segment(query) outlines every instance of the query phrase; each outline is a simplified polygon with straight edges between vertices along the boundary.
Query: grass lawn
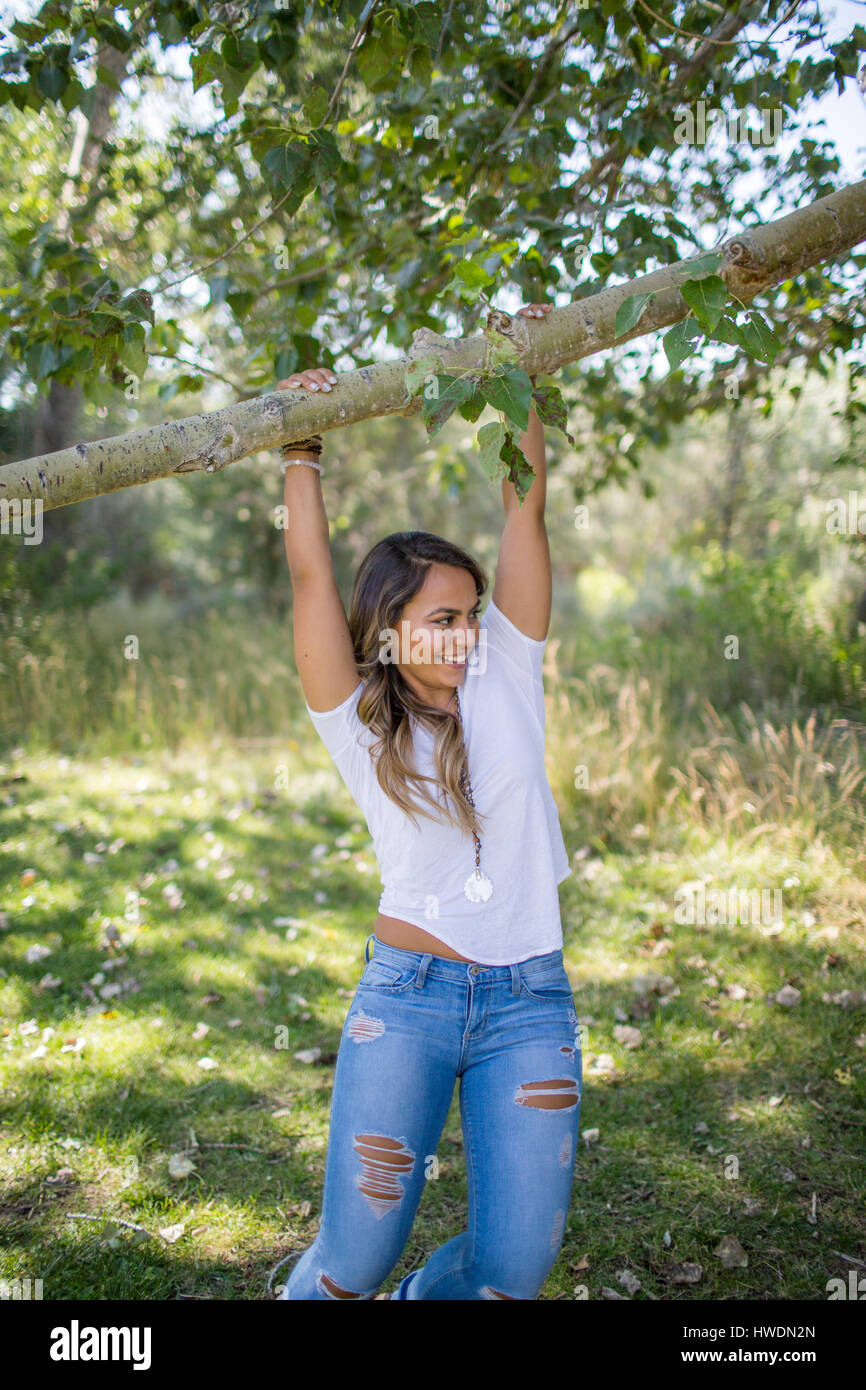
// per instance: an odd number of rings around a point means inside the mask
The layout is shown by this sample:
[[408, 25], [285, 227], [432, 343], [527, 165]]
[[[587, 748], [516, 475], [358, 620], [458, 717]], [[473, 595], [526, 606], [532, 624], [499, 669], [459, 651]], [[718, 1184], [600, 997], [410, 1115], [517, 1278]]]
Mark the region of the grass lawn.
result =
[[[336, 1048], [376, 909], [380, 882], [365, 825], [312, 733], [300, 739], [191, 742], [178, 751], [70, 758], [11, 750], [0, 775], [0, 837], [4, 869], [0, 914], [0, 1210], [3, 1278], [42, 1278], [44, 1299], [263, 1299], [276, 1262], [312, 1241], [319, 1216]], [[576, 872], [561, 886], [566, 960], [583, 1029], [582, 1139], [564, 1246], [540, 1298], [735, 1299], [825, 1299], [828, 1279], [846, 1276], [866, 1237], [863, 1200], [866, 887], [854, 856], [783, 824], [764, 836], [713, 829], [669, 807], [652, 829], [601, 851], [581, 842], [580, 794], [559, 791], [563, 828]], [[457, 1088], [438, 1154], [439, 1174], [425, 1189], [409, 1244], [380, 1294], [465, 1226], [466, 1188]], [[783, 922], [686, 925], [674, 921], [674, 895], [684, 882], [785, 886]], [[552, 729], [550, 747], [565, 754], [570, 733]], [[784, 985], [800, 991], [799, 1003], [775, 1001]], [[315, 1062], [294, 1057], [320, 1048]]]

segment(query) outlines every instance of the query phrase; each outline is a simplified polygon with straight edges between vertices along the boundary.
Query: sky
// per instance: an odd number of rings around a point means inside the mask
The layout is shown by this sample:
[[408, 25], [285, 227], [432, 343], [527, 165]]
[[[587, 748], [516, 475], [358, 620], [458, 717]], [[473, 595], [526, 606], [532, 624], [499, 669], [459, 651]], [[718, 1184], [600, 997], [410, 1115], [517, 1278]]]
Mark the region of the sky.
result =
[[[833, 141], [842, 162], [846, 181], [856, 181], [866, 176], [866, 98], [853, 80], [847, 80], [840, 96], [835, 89], [819, 101], [811, 104], [815, 120], [823, 119], [826, 123], [822, 137]], [[852, 0], [835, 0], [821, 7], [827, 18], [828, 37], [831, 42], [838, 41], [850, 34], [857, 23], [866, 28], [866, 3]], [[866, 50], [862, 59], [866, 65]]]

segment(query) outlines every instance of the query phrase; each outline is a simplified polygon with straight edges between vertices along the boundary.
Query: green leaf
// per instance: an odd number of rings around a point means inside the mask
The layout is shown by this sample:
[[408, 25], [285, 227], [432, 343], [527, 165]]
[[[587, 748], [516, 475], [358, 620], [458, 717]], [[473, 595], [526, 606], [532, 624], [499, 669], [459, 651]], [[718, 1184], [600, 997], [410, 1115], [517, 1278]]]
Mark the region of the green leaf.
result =
[[229, 292], [226, 296], [226, 301], [238, 322], [245, 318], [256, 302], [257, 295], [250, 291], [236, 290]]
[[494, 278], [476, 261], [464, 258], [457, 262], [454, 267], [454, 274], [470, 288], [485, 287], [495, 282]]
[[514, 486], [521, 504], [525, 498], [532, 484], [535, 474], [528, 460], [511, 434], [508, 433], [500, 451], [500, 457], [506, 465], [509, 479]]
[[445, 292], [452, 291], [456, 291], [464, 301], [471, 304], [476, 302], [481, 296], [483, 291], [481, 286], [474, 288], [467, 285], [461, 279], [454, 277], [444, 288]]
[[689, 305], [702, 328], [708, 333], [712, 332], [718, 322], [728, 298], [727, 286], [719, 276], [711, 275], [696, 281], [690, 280], [680, 285], [680, 292]]
[[344, 162], [333, 134], [328, 128], [310, 133], [310, 150], [317, 169], [323, 179], [339, 171]]
[[693, 352], [696, 345], [695, 338], [700, 336], [699, 325], [694, 317], [689, 316], [671, 328], [664, 336], [663, 343], [671, 371], [676, 370], [683, 360]]
[[736, 347], [745, 348], [746, 345], [741, 328], [730, 315], [722, 314], [711, 335], [714, 340]]
[[154, 325], [154, 315], [152, 297], [150, 293], [141, 289], [137, 289], [124, 297], [119, 306], [130, 318], [137, 320], [145, 320]]
[[474, 393], [474, 383], [465, 377], [457, 378], [444, 374], [437, 374], [435, 378], [437, 394], [422, 397], [422, 414], [427, 430], [428, 436], [438, 431], [458, 406]]
[[536, 412], [542, 424], [558, 428], [564, 433], [571, 444], [575, 447], [575, 439], [569, 432], [567, 426], [567, 408], [560, 391], [554, 384], [543, 388], [536, 388], [532, 394]]
[[503, 422], [497, 421], [481, 428], [478, 433], [477, 442], [480, 451], [482, 465], [491, 481], [503, 476], [504, 472], [500, 455], [507, 436], [507, 428]]
[[369, 34], [358, 51], [357, 58], [358, 71], [366, 87], [372, 92], [395, 86], [401, 74], [405, 62], [407, 47], [406, 39], [396, 26], [393, 15], [385, 14], [385, 21], [375, 35]]
[[258, 60], [258, 52], [256, 44], [249, 39], [239, 37], [234, 32], [224, 36], [220, 49], [220, 55], [224, 63], [229, 67], [242, 72], [249, 70]]
[[654, 298], [654, 292], [648, 292], [629, 296], [621, 302], [616, 311], [615, 324], [615, 332], [617, 337], [628, 332], [636, 326], [648, 302]]
[[723, 255], [718, 252], [709, 252], [686, 262], [681, 273], [685, 273], [689, 280], [699, 279], [703, 276], [711, 274], [718, 270], [723, 261]]
[[472, 395], [459, 405], [459, 411], [463, 418], [471, 423], [475, 422], [483, 411], [487, 403], [484, 395], [477, 385]]
[[51, 375], [59, 364], [59, 356], [53, 343], [43, 342], [28, 352], [27, 357], [31, 372], [37, 381], [42, 380]]
[[285, 189], [292, 189], [309, 160], [309, 149], [305, 143], [289, 142], [270, 148], [261, 161], [262, 167], [276, 184]]
[[483, 379], [480, 383], [480, 390], [494, 408], [501, 411], [522, 430], [527, 430], [529, 423], [529, 412], [532, 395], [532, 384], [529, 377], [522, 369], [511, 367], [500, 373]]
[[216, 56], [212, 51], [206, 49], [202, 52], [193, 53], [190, 58], [190, 65], [193, 75], [193, 89], [196, 93], [201, 87], [214, 80], [219, 66]]
[[67, 87], [70, 79], [70, 74], [62, 68], [50, 63], [45, 63], [39, 69], [36, 80], [39, 90], [50, 99], [57, 99]]
[[409, 70], [414, 81], [420, 86], [427, 89], [432, 79], [433, 61], [430, 49], [424, 46], [415, 46], [411, 51], [408, 62]]
[[[140, 378], [145, 374], [148, 356], [144, 344], [144, 330], [140, 324], [133, 323], [125, 326], [123, 334], [124, 345], [121, 351], [121, 357], [124, 364], [128, 368]], [[132, 331], [132, 336], [127, 335]]]
[[303, 114], [313, 127], [319, 126], [324, 119], [329, 107], [329, 95], [324, 88], [315, 84], [303, 104]]
[[113, 90], [121, 92], [121, 85], [112, 70], [99, 64], [96, 69], [96, 77], [97, 81]]
[[438, 45], [440, 29], [442, 21], [440, 7], [428, 0], [420, 0], [420, 3], [415, 4], [411, 12], [414, 23], [414, 30], [417, 41], [425, 44], [435, 51]]
[[[309, 330], [313, 328], [318, 320], [319, 314], [317, 309], [314, 305], [300, 302], [294, 306], [294, 316], [302, 328]], [[233, 300], [230, 300], [233, 308], [234, 308]]]
[[749, 321], [742, 326], [742, 330], [745, 350], [757, 358], [772, 363], [777, 355], [781, 350], [782, 344], [764, 318], [756, 311], [751, 311]]

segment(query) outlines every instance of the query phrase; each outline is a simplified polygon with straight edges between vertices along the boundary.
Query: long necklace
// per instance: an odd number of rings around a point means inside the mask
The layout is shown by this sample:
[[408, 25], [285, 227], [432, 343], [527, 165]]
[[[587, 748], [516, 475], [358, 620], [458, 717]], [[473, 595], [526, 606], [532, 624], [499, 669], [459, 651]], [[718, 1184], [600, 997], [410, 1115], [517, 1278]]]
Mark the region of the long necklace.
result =
[[[472, 902], [480, 902], [488, 900], [493, 891], [492, 880], [480, 869], [480, 859], [481, 843], [475, 824], [473, 824], [473, 836], [475, 847], [475, 868], [465, 882], [464, 891], [467, 898]], [[459, 784], [471, 807], [475, 810], [468, 770], [468, 751], [466, 744], [458, 691], [455, 687], [456, 712], [464, 743], [464, 768], [460, 775]]]

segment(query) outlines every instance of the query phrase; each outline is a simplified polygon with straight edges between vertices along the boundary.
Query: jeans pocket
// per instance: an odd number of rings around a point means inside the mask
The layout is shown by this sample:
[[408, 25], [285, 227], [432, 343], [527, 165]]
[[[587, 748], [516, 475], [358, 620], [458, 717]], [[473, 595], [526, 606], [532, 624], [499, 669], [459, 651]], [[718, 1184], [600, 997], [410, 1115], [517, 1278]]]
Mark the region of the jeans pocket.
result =
[[523, 994], [534, 1001], [560, 1004], [567, 1003], [573, 1005], [573, 991], [567, 973], [561, 965], [552, 969], [533, 971], [521, 975], [521, 989]]
[[396, 965], [389, 961], [377, 961], [375, 957], [368, 962], [360, 980], [358, 988], [373, 989], [378, 992], [395, 993], [407, 988], [416, 980], [419, 966], [415, 963], [408, 963], [404, 965]]

